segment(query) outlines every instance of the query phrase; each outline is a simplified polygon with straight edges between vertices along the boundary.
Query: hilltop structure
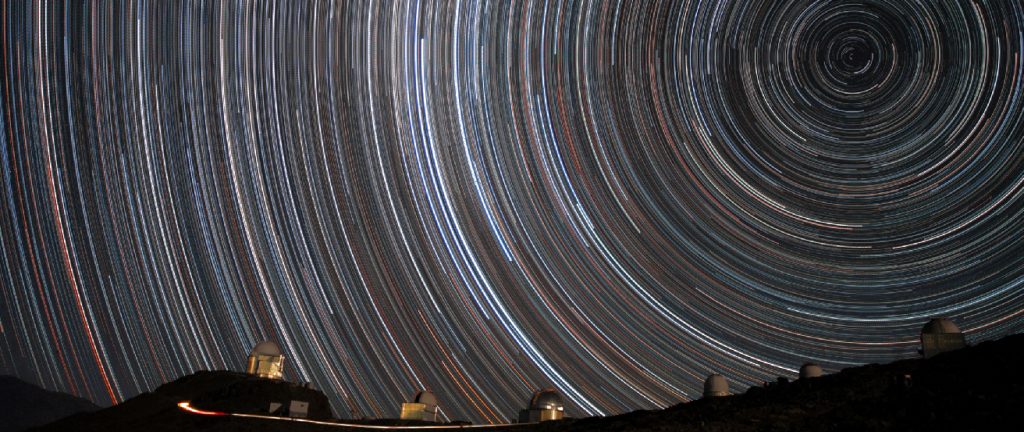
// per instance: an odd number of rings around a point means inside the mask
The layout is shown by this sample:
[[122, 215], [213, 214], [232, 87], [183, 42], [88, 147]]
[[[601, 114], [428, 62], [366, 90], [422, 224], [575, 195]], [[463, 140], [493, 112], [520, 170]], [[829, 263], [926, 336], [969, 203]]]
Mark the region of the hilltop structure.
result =
[[823, 373], [821, 366], [814, 363], [806, 363], [801, 366], [799, 373], [799, 378], [803, 379], [822, 377]]
[[921, 353], [924, 358], [929, 358], [941, 353], [960, 349], [966, 346], [965, 338], [958, 326], [949, 319], [945, 318], [933, 318], [921, 329]]
[[704, 388], [703, 397], [706, 398], [729, 396], [729, 384], [725, 377], [716, 373], [708, 376], [704, 384]]
[[437, 398], [431, 391], [423, 390], [416, 393], [410, 402], [402, 403], [401, 410], [400, 419], [404, 420], [437, 421], [437, 415], [439, 410]]
[[[742, 431], [756, 429], [796, 430], [810, 432], [831, 432], [838, 429], [863, 430], [940, 431], [1004, 430], [1020, 421], [1017, 409], [1024, 400], [1024, 335], [1016, 335], [984, 342], [929, 359], [921, 358], [846, 368], [824, 379], [768, 388], [756, 387], [726, 399], [683, 404], [662, 410], [640, 410], [621, 415], [512, 427], [508, 430], [611, 432], [654, 430]], [[305, 432], [335, 428], [305, 422], [266, 418], [268, 401], [309, 401], [307, 419], [327, 422], [334, 420], [326, 394], [281, 380], [270, 380], [239, 372], [200, 371], [102, 410], [67, 417], [35, 430], [40, 432], [103, 431], [182, 432], [196, 430]], [[381, 430], [393, 427], [417, 426], [400, 420], [345, 420]], [[913, 386], [899, 386], [898, 377], [913, 375]], [[180, 404], [191, 400], [191, 407], [202, 411], [188, 411]], [[466, 422], [450, 422], [446, 425], [452, 430]], [[247, 416], [228, 416], [215, 413], [239, 413]]]
[[265, 341], [256, 345], [251, 352], [248, 358], [247, 373], [263, 378], [278, 379], [282, 379], [283, 373], [284, 356], [277, 344], [271, 341]]
[[564, 418], [564, 406], [562, 398], [555, 388], [545, 388], [534, 393], [529, 403], [529, 408], [520, 411], [519, 420], [520, 423], [531, 423], [555, 420], [560, 420]]

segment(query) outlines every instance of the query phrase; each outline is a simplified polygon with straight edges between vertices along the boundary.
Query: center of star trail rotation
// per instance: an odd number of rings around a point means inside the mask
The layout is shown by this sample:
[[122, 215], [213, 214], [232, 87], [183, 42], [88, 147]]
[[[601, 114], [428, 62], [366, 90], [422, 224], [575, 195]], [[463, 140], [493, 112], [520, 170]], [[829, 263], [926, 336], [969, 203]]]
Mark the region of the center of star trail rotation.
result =
[[421, 387], [440, 395], [446, 418], [504, 423], [538, 387], [556, 387], [565, 395], [569, 415], [587, 416], [666, 406], [699, 397], [704, 376], [722, 372], [740, 389], [787, 374], [808, 360], [833, 369], [915, 355], [918, 330], [932, 316], [951, 316], [974, 342], [1024, 329], [1024, 70], [1024, 5], [1015, 1], [736, 1], [366, 2], [6, 2], [2, 7], [2, 158], [0, 236], [0, 370], [104, 403], [120, 401], [197, 369], [242, 369], [249, 349], [259, 340], [276, 340], [287, 357], [286, 378], [325, 390], [339, 416], [393, 417], [401, 400]]

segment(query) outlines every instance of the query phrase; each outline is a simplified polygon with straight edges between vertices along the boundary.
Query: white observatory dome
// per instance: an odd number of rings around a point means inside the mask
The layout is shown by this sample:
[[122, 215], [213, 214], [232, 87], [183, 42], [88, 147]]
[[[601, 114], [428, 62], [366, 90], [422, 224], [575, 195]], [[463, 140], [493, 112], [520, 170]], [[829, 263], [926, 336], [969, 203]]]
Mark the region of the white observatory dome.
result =
[[249, 356], [246, 369], [247, 373], [264, 378], [277, 379], [282, 379], [283, 375], [284, 356], [281, 351], [280, 347], [275, 343], [270, 341], [265, 341], [256, 345], [252, 350]]
[[562, 411], [564, 407], [562, 398], [556, 390], [552, 388], [546, 388], [537, 391], [530, 400], [530, 409], [539, 410], [557, 410]]
[[823, 375], [822, 367], [814, 363], [807, 363], [802, 365], [800, 369], [799, 374], [800, 379], [815, 378], [819, 377]]
[[413, 398], [412, 403], [419, 403], [425, 405], [427, 410], [431, 410], [438, 405], [438, 400], [434, 393], [426, 390], [423, 390], [416, 393]]
[[255, 355], [270, 356], [281, 356], [282, 354], [279, 346], [275, 343], [271, 341], [265, 341], [256, 345], [253, 349], [250, 355], [257, 356]]
[[724, 376], [717, 374], [711, 374], [706, 380], [704, 384], [704, 393], [703, 395], [705, 398], [726, 396], [730, 395], [728, 382]]

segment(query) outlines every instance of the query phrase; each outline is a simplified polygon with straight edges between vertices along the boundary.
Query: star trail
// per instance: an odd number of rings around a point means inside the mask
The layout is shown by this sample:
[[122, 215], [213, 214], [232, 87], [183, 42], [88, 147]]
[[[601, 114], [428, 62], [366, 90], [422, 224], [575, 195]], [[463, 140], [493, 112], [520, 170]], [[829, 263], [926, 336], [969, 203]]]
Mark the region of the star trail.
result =
[[734, 391], [796, 373], [801, 363], [813, 361], [829, 369], [916, 356], [918, 331], [930, 317], [949, 316], [976, 342], [1024, 330], [1024, 5], [1019, 1], [415, 1], [218, 1], [4, 2], [2, 6], [2, 144], [0, 148], [0, 371], [110, 405], [197, 370], [242, 369], [251, 346], [267, 338], [282, 345], [287, 379], [311, 382], [330, 396], [340, 417], [395, 417], [400, 403], [422, 387], [438, 394], [445, 419], [508, 422], [538, 387], [558, 387], [575, 417], [664, 407], [699, 397], [704, 377], [715, 371], [730, 378]]

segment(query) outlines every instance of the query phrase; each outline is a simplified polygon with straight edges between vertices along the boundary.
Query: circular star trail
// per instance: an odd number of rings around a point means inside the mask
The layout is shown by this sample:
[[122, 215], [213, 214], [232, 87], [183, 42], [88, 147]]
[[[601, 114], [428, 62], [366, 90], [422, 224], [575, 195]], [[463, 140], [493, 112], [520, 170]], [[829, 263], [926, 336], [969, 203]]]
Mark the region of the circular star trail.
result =
[[698, 397], [704, 375], [721, 372], [741, 391], [813, 360], [829, 369], [915, 356], [918, 329], [932, 316], [951, 316], [975, 342], [1024, 329], [1024, 69], [1024, 6], [1015, 1], [737, 1], [365, 2], [7, 2], [3, 4], [0, 206], [0, 370], [103, 402], [117, 402], [197, 369], [241, 369], [249, 349], [259, 340], [276, 340], [287, 355], [286, 376], [324, 389], [340, 416], [395, 417], [399, 403], [421, 387], [439, 394], [446, 419], [507, 422], [538, 387], [558, 387], [575, 417], [666, 406]]

